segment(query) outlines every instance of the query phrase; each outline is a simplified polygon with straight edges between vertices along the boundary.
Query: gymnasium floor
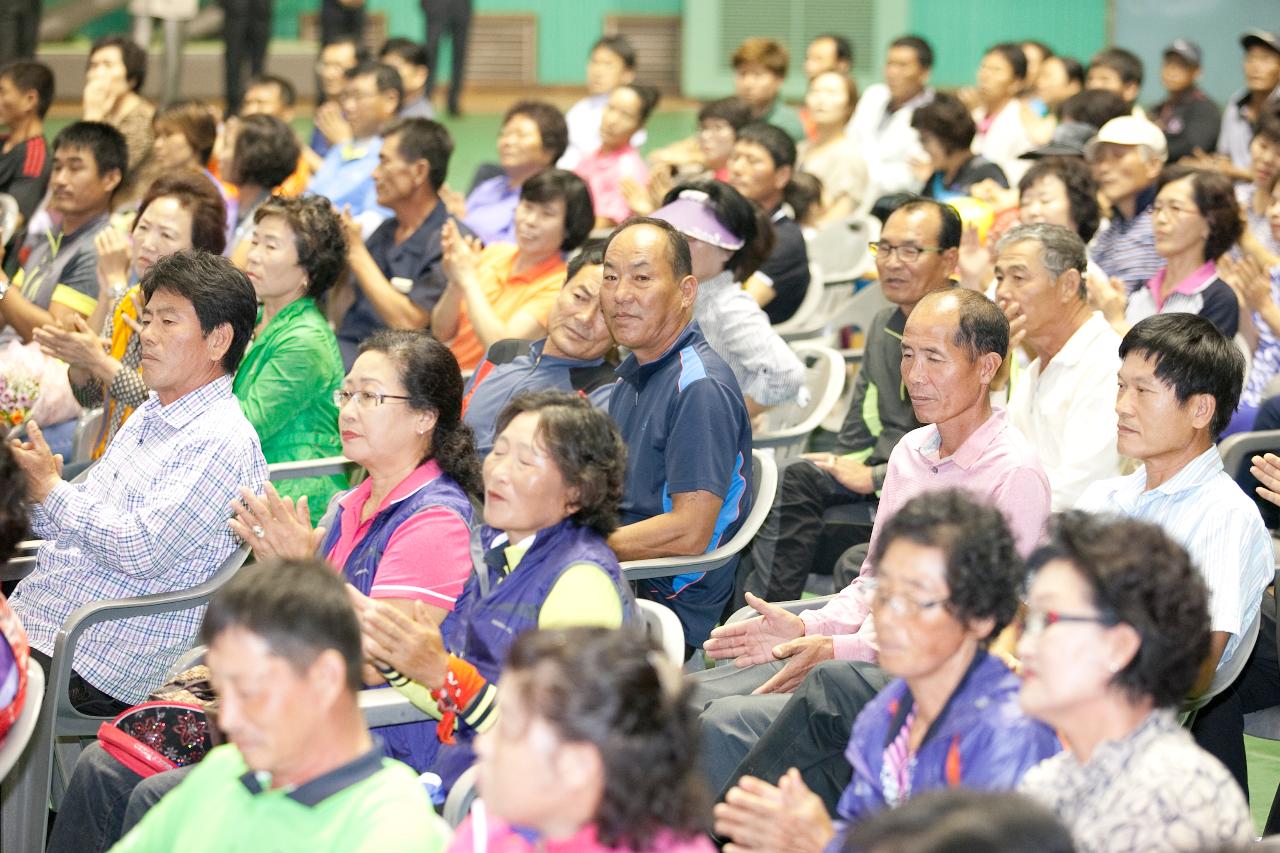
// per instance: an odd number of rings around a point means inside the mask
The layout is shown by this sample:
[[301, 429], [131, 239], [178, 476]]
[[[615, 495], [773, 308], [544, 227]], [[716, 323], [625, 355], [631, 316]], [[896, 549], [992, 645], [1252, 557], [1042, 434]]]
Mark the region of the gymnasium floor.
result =
[[[477, 166], [496, 160], [495, 144], [505, 104], [514, 103], [514, 97], [486, 94], [464, 99], [464, 108], [479, 103], [459, 118], [441, 117], [456, 142], [450, 165], [448, 184], [464, 193]], [[1245, 737], [1250, 772], [1251, 807], [1256, 829], [1261, 832], [1280, 779], [1280, 742]], [[673, 108], [657, 110], [647, 125], [648, 139], [645, 150], [655, 148], [692, 134], [696, 123], [696, 106], [680, 100]], [[49, 139], [74, 118], [79, 108], [68, 104], [55, 108], [46, 124]], [[310, 110], [300, 110], [294, 125], [304, 140], [310, 135]], [[556, 91], [548, 98], [564, 109], [573, 103], [574, 95]]]

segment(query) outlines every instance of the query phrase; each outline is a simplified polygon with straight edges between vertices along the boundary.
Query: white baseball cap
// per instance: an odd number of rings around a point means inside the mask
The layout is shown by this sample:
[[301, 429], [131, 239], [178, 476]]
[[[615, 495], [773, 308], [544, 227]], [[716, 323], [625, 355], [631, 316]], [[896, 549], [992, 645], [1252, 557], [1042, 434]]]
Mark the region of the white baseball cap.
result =
[[1167, 142], [1164, 134], [1158, 126], [1146, 119], [1131, 115], [1127, 115], [1114, 118], [1105, 123], [1094, 137], [1085, 144], [1084, 151], [1087, 160], [1092, 160], [1098, 144], [1112, 144], [1132, 146], [1146, 146], [1158, 155], [1161, 160], [1167, 159]]

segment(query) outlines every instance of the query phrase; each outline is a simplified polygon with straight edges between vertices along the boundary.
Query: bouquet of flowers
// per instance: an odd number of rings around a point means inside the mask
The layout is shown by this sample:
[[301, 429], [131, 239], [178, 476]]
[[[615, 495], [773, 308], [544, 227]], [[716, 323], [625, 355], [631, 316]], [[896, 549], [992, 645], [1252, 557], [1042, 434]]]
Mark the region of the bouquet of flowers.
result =
[[38, 378], [24, 372], [14, 370], [6, 374], [0, 371], [0, 428], [7, 429], [21, 425], [27, 421], [39, 395], [40, 382]]

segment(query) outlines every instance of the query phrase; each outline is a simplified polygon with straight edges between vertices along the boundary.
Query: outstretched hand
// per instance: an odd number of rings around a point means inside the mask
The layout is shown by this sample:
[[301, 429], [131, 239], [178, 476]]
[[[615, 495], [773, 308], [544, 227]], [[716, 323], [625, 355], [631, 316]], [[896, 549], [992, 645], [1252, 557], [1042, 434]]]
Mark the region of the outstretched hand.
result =
[[747, 591], [746, 603], [761, 615], [749, 619], [718, 627], [712, 631], [710, 637], [704, 644], [704, 650], [712, 659], [724, 659], [733, 658], [736, 667], [745, 667], [775, 660], [774, 649], [781, 644], [804, 636], [805, 626], [801, 618]]

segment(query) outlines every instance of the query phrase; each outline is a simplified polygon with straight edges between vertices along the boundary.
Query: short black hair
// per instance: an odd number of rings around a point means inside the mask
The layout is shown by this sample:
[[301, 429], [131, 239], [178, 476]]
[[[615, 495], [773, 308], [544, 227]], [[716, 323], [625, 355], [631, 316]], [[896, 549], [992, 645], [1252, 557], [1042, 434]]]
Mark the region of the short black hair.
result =
[[708, 120], [722, 120], [731, 125], [736, 132], [753, 121], [753, 116], [750, 108], [746, 103], [736, 96], [731, 96], [706, 103], [700, 109], [697, 115], [698, 124]]
[[854, 59], [854, 53], [850, 40], [845, 36], [833, 33], [828, 32], [817, 35], [810, 42], [815, 42], [819, 40], [826, 39], [831, 40], [835, 48], [835, 57], [838, 63], [842, 61], [852, 66]]
[[649, 225], [657, 228], [663, 232], [666, 238], [665, 255], [675, 277], [678, 281], [692, 274], [692, 261], [689, 247], [686, 237], [667, 221], [647, 216], [632, 216], [617, 225], [605, 240], [604, 249], [606, 253], [609, 246], [618, 235], [631, 227]]
[[602, 847], [636, 850], [687, 849], [695, 845], [680, 843], [701, 836], [711, 803], [705, 777], [698, 766], [701, 743], [696, 712], [689, 700], [689, 688], [679, 676], [678, 665], [666, 659], [644, 632], [632, 624], [619, 629], [581, 627], [524, 632], [510, 647], [501, 681], [517, 691], [532, 720], [542, 719], [562, 742], [586, 743], [597, 747], [602, 766], [603, 790], [591, 823]]
[[551, 154], [550, 162], [554, 164], [562, 157], [568, 146], [568, 129], [563, 113], [554, 106], [544, 101], [526, 100], [515, 103], [503, 116], [503, 127], [515, 116], [522, 115], [530, 119], [538, 127], [543, 150]]
[[403, 103], [404, 95], [403, 84], [398, 71], [392, 66], [379, 62], [365, 61], [346, 71], [345, 80], [353, 80], [359, 77], [370, 75], [374, 77], [376, 89], [379, 94], [394, 92], [396, 96], [396, 105], [397, 111]]
[[207, 336], [221, 325], [227, 324], [232, 332], [232, 340], [221, 361], [221, 366], [227, 374], [234, 374], [253, 333], [258, 309], [256, 293], [245, 273], [223, 256], [196, 250], [185, 250], [159, 258], [143, 276], [139, 284], [147, 301], [159, 290], [168, 291], [190, 302], [200, 323], [202, 333]]
[[1163, 169], [1156, 182], [1157, 195], [1167, 183], [1190, 178], [1193, 200], [1210, 229], [1204, 247], [1204, 261], [1215, 261], [1231, 249], [1240, 238], [1244, 230], [1239, 203], [1235, 194], [1233, 180], [1219, 173], [1172, 164]]
[[244, 567], [211, 598], [200, 629], [200, 642], [211, 646], [227, 629], [240, 628], [263, 640], [274, 654], [286, 660], [299, 673], [305, 672], [322, 652], [333, 649], [343, 657], [346, 672], [345, 687], [354, 694], [363, 687], [361, 679], [362, 655], [360, 626], [341, 574], [318, 558], [280, 560], [273, 559]]
[[566, 283], [570, 282], [585, 266], [598, 266], [603, 264], [605, 241], [601, 239], [590, 239], [581, 248], [570, 257], [567, 263]]
[[564, 391], [546, 390], [518, 395], [504, 406], [496, 420], [494, 436], [498, 435], [521, 413], [536, 413], [539, 417], [538, 435], [569, 490], [577, 490], [577, 509], [570, 517], [578, 524], [593, 530], [602, 536], [607, 536], [617, 528], [626, 470], [627, 447], [617, 427], [609, 416], [584, 397]]
[[621, 59], [626, 69], [635, 70], [637, 63], [637, 56], [634, 48], [624, 35], [608, 35], [600, 38], [593, 45], [590, 52], [594, 53], [596, 49], [603, 48], [613, 53]]
[[1083, 85], [1085, 78], [1085, 69], [1082, 63], [1074, 57], [1058, 54], [1051, 54], [1045, 57], [1046, 61], [1051, 58], [1057, 59], [1062, 65], [1069, 82], [1075, 82]]
[[387, 40], [383, 45], [378, 54], [379, 59], [385, 59], [388, 55], [393, 55], [407, 63], [422, 68], [430, 68], [430, 51], [425, 44], [402, 37], [394, 37]]
[[346, 270], [348, 241], [337, 212], [326, 197], [308, 193], [294, 197], [271, 197], [254, 212], [254, 224], [269, 216], [277, 216], [284, 220], [292, 232], [299, 265], [307, 277], [306, 295], [314, 299], [322, 298]]
[[[1136, 701], [1152, 700], [1156, 707], [1176, 707], [1188, 696], [1209, 649], [1210, 629], [1209, 594], [1202, 577], [1185, 549], [1155, 524], [1128, 517], [1095, 516], [1078, 510], [1061, 514], [1051, 523], [1048, 541], [1033, 553], [1028, 561], [1033, 573], [1055, 559], [1068, 562], [1087, 584], [1095, 607], [1106, 620], [1131, 626], [1142, 640], [1132, 660], [1112, 677], [1112, 682]], [[1169, 314], [1160, 317], [1188, 316]]]
[[919, 793], [897, 808], [883, 810], [852, 825], [841, 853], [884, 853], [903, 850], [954, 853], [982, 850], [986, 853], [1076, 853], [1076, 847], [1070, 831], [1052, 810], [1027, 796], [1009, 791], [990, 791], [950, 787]]
[[359, 353], [380, 352], [395, 363], [401, 381], [409, 398], [407, 406], [420, 412], [435, 412], [436, 419], [427, 456], [422, 461], [433, 458], [444, 472], [472, 497], [481, 494], [480, 465], [471, 428], [461, 420], [464, 385], [457, 359], [450, 349], [425, 330], [404, 330], [380, 329], [360, 343]]
[[1142, 61], [1137, 55], [1130, 51], [1119, 47], [1110, 47], [1102, 50], [1095, 54], [1090, 61], [1088, 68], [1103, 67], [1115, 71], [1123, 83], [1140, 85], [1143, 81], [1144, 70]]
[[636, 83], [628, 83], [618, 87], [629, 89], [637, 95], [641, 102], [641, 110], [639, 121], [641, 127], [645, 124], [659, 101], [661, 96], [659, 90], [654, 86]]
[[794, 167], [797, 156], [796, 144], [787, 133], [778, 127], [764, 122], [756, 121], [738, 129], [737, 142], [746, 142], [758, 145], [766, 150], [773, 162], [775, 169], [786, 167]]
[[1132, 110], [1122, 97], [1116, 93], [1108, 90], [1091, 90], [1085, 89], [1066, 99], [1059, 107], [1061, 122], [1072, 121], [1090, 125], [1096, 128], [1100, 128], [1113, 118], [1129, 115]]
[[977, 130], [976, 125], [967, 107], [954, 95], [939, 91], [931, 101], [916, 108], [911, 118], [911, 127], [922, 133], [927, 133], [935, 137], [949, 153], [969, 150]]
[[86, 61], [91, 62], [94, 54], [103, 49], [114, 47], [119, 48], [125, 69], [127, 83], [133, 92], [139, 92], [145, 83], [148, 67], [148, 56], [146, 51], [130, 38], [120, 35], [107, 35], [99, 38], [92, 43]]
[[114, 127], [103, 122], [77, 121], [63, 128], [54, 139], [52, 149], [55, 154], [60, 148], [74, 148], [89, 152], [93, 157], [100, 177], [111, 171], [119, 171], [123, 183], [128, 173], [128, 149], [123, 135]]
[[54, 97], [55, 89], [54, 75], [51, 69], [43, 63], [31, 60], [15, 60], [0, 68], [0, 78], [8, 78], [20, 93], [35, 91], [37, 96], [36, 109], [36, 116], [43, 119], [46, 115]]
[[1280, 105], [1274, 104], [1266, 104], [1260, 112], [1253, 138], [1263, 137], [1274, 145], [1280, 146]]
[[[934, 209], [940, 218], [940, 226], [937, 240], [939, 249], [959, 248], [963, 232], [963, 222], [959, 213], [954, 206], [948, 203], [913, 194], [903, 194], [893, 207], [890, 216], [900, 210], [907, 211], [918, 209]], [[888, 216], [884, 219], [887, 223]]]
[[1155, 362], [1154, 375], [1172, 389], [1178, 402], [1184, 405], [1193, 394], [1209, 394], [1215, 398], [1215, 413], [1210, 428], [1211, 437], [1215, 440], [1228, 423], [1238, 404], [1245, 376], [1245, 360], [1239, 348], [1208, 320], [1195, 314], [1177, 312], [1151, 316], [1139, 321], [1123, 337], [1119, 350], [1121, 360], [1132, 352]]
[[6, 483], [6, 488], [0, 492], [0, 566], [4, 565], [12, 555], [21, 541], [25, 538], [29, 530], [28, 503], [26, 496], [26, 477], [11, 448], [6, 442], [0, 448], [0, 482]]
[[934, 55], [933, 50], [929, 42], [923, 38], [915, 35], [907, 35], [896, 38], [890, 43], [890, 47], [903, 47], [912, 49], [916, 54], [918, 63], [925, 69], [931, 69], [934, 61]]
[[1018, 553], [1013, 535], [1002, 511], [957, 488], [926, 492], [906, 502], [901, 509], [887, 519], [870, 554], [871, 563], [878, 566], [894, 542], [904, 540], [926, 547], [937, 548], [943, 552], [949, 593], [947, 608], [962, 623], [990, 618], [994, 625], [984, 642], [992, 641], [1013, 618], [1017, 610], [1026, 575], [1025, 565]]
[[289, 107], [295, 106], [297, 98], [296, 89], [288, 79], [278, 75], [268, 74], [263, 74], [252, 77], [246, 85], [246, 89], [263, 86], [272, 86], [277, 88], [280, 94], [280, 99], [284, 106]]
[[438, 191], [444, 184], [447, 177], [449, 162], [454, 149], [454, 143], [447, 129], [440, 123], [430, 119], [414, 117], [393, 120], [381, 131], [384, 140], [394, 136], [398, 137], [398, 146], [401, 157], [409, 164], [424, 159], [430, 164], [428, 179], [432, 189]]
[[336, 33], [330, 38], [323, 42], [321, 46], [321, 52], [328, 47], [338, 45], [349, 45], [353, 48], [357, 65], [367, 62], [371, 57], [368, 48], [358, 36], [348, 33]]
[[1021, 44], [1016, 42], [1001, 42], [990, 47], [985, 51], [984, 56], [994, 54], [1002, 56], [1010, 65], [1015, 78], [1019, 80], [1025, 80], [1027, 73], [1027, 62], [1025, 53]]
[[557, 168], [545, 168], [534, 174], [521, 185], [520, 199], [536, 203], [546, 203], [560, 199], [565, 203], [564, 225], [565, 233], [561, 248], [561, 252], [571, 252], [585, 241], [594, 224], [594, 211], [589, 189], [584, 181], [575, 173]]
[[1097, 196], [1097, 185], [1089, 166], [1080, 157], [1051, 156], [1038, 159], [1020, 180], [1018, 186], [1019, 196], [1024, 195], [1037, 183], [1046, 177], [1056, 177], [1062, 182], [1066, 190], [1068, 202], [1068, 214], [1076, 228], [1076, 233], [1087, 243], [1098, 230], [1101, 214]]
[[251, 184], [270, 190], [280, 185], [296, 170], [301, 152], [301, 147], [292, 129], [282, 119], [262, 113], [240, 118], [230, 164], [224, 176], [240, 185]]
[[[721, 225], [743, 241], [743, 246], [731, 254], [725, 264], [726, 269], [733, 271], [736, 281], [745, 281], [759, 266], [767, 256], [774, 243], [773, 228], [769, 226], [767, 235], [761, 235], [759, 208], [729, 184], [711, 179], [701, 179], [682, 183], [668, 191], [662, 202], [663, 206], [674, 203], [685, 190], [693, 190], [707, 195], [707, 206]], [[763, 250], [756, 245], [766, 239], [770, 248]]]

